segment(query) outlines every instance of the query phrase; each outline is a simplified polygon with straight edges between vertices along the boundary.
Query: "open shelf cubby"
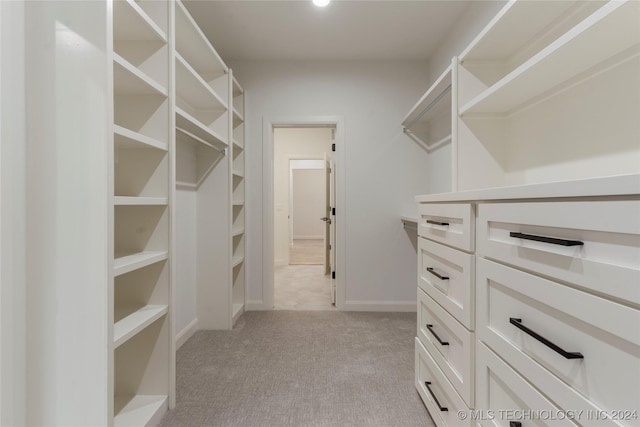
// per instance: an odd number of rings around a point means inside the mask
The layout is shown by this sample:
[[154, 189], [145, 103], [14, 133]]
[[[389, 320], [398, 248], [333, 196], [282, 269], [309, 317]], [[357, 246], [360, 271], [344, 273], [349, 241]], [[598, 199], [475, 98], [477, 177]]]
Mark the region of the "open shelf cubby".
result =
[[[113, 50], [118, 63], [126, 63], [135, 68], [166, 91], [168, 87], [169, 80], [167, 63], [169, 56], [169, 48], [167, 42], [167, 7], [160, 2], [144, 1], [140, 2], [126, 1], [116, 1], [113, 6], [114, 12], [114, 31]], [[163, 26], [157, 25], [159, 21]]]
[[424, 94], [404, 119], [402, 123], [405, 133], [410, 137], [430, 151], [450, 142], [452, 131], [451, 125], [452, 121], [452, 68], [449, 66]]
[[496, 17], [460, 57], [457, 77], [458, 87], [457, 149], [454, 167], [457, 172], [457, 190], [467, 190], [573, 180], [638, 172], [640, 161], [640, 128], [636, 125], [640, 112], [640, 3], [634, 1], [622, 2], [536, 2], [519, 1], [508, 3]]
[[[228, 73], [228, 68], [193, 19], [182, 2], [178, 0], [175, 3], [175, 22], [176, 44], [176, 52], [189, 63], [194, 70], [211, 86], [216, 89], [220, 86], [226, 86], [227, 83], [221, 84], [220, 80], [225, 80], [221, 77]], [[222, 93], [218, 92], [222, 99], [226, 99], [227, 93]]]
[[167, 315], [162, 315], [153, 321], [141, 331], [115, 349], [114, 354], [114, 366], [115, 370], [114, 381], [115, 396], [114, 401], [114, 425], [128, 426], [133, 425], [156, 425], [168, 406], [169, 385], [169, 376], [157, 374], [166, 370], [170, 359], [170, 348], [169, 341], [166, 337], [168, 333], [169, 321]]
[[176, 181], [182, 185], [189, 184], [197, 188], [216, 166], [223, 159], [226, 153], [219, 147], [223, 144], [213, 145], [208, 143], [204, 140], [197, 137], [181, 128], [177, 128], [176, 133], [177, 165], [176, 163]]
[[[536, 100], [558, 87], [563, 89], [572, 84], [572, 79], [622, 53], [627, 58], [631, 52], [637, 52], [640, 30], [638, 8], [633, 2], [610, 2], [598, 10], [493, 84], [465, 104], [461, 104], [460, 114], [487, 113], [508, 113], [516, 111], [520, 106]], [[605, 38], [608, 43], [600, 43]], [[463, 67], [466, 62], [463, 57]]]
[[[147, 41], [161, 41], [167, 44], [167, 12], [166, 3], [155, 1], [143, 1], [121, 0], [113, 2], [113, 27], [114, 41], [128, 40]], [[160, 23], [162, 27], [157, 24]]]
[[146, 205], [121, 205], [115, 206], [114, 225], [114, 242], [116, 265], [124, 257], [136, 254], [166, 252], [169, 245], [168, 238], [168, 206]]
[[[116, 129], [115, 138], [114, 169], [114, 194], [121, 197], [116, 199], [115, 204], [126, 204], [128, 199], [131, 204], [136, 204], [135, 200], [123, 198], [126, 197], [130, 198], [135, 197], [162, 198], [166, 201], [168, 194], [169, 171], [167, 150], [159, 149], [154, 145], [150, 145], [134, 142], [128, 142], [127, 138], [121, 136]], [[145, 203], [141, 198], [137, 203]], [[148, 203], [155, 204], [150, 199]]]

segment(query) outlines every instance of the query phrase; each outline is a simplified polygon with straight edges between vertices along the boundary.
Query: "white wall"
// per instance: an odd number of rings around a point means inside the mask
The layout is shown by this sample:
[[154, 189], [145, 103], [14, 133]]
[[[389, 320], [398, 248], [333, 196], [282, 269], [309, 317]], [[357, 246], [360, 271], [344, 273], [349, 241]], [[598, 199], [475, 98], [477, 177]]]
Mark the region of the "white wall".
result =
[[326, 181], [324, 169], [293, 169], [291, 178], [292, 184], [292, 213], [293, 239], [322, 239], [324, 235], [325, 224], [320, 218], [326, 216]]
[[0, 235], [1, 239], [0, 254], [0, 426], [17, 426], [26, 425], [26, 404], [25, 383], [26, 379], [25, 276], [25, 153], [26, 146], [25, 123], [24, 2], [11, 2], [1, 1], [0, 6], [0, 212]]
[[[288, 217], [289, 213], [290, 193], [290, 159], [324, 159], [324, 153], [330, 151], [331, 129], [327, 128], [276, 128], [274, 133], [274, 265], [289, 265], [289, 246], [290, 238]], [[248, 175], [252, 171], [247, 171]]]
[[246, 117], [247, 249], [247, 278], [249, 307], [263, 308], [262, 230], [262, 124], [265, 116], [279, 120], [315, 116], [344, 116], [345, 143], [344, 178], [346, 206], [338, 206], [338, 220], [346, 221], [345, 270], [337, 272], [344, 275], [346, 304], [343, 309], [415, 309], [416, 255], [411, 239], [403, 229], [399, 218], [401, 214], [415, 213], [414, 195], [427, 193], [426, 152], [402, 133], [400, 122], [428, 86], [427, 64], [418, 62], [338, 62], [334, 63], [239, 62], [231, 64], [234, 72], [247, 91]]

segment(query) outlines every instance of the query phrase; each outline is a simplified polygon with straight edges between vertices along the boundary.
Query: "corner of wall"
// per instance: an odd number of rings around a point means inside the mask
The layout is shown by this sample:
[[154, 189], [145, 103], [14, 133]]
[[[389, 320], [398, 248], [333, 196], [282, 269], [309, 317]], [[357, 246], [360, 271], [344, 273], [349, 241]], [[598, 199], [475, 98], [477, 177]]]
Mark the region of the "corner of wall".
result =
[[485, 0], [486, 1], [472, 1], [462, 14], [454, 26], [452, 26], [447, 36], [443, 38], [438, 49], [429, 59], [429, 76], [435, 78], [442, 73], [451, 62], [452, 57], [459, 55], [474, 38], [489, 22], [504, 5], [508, 0]]

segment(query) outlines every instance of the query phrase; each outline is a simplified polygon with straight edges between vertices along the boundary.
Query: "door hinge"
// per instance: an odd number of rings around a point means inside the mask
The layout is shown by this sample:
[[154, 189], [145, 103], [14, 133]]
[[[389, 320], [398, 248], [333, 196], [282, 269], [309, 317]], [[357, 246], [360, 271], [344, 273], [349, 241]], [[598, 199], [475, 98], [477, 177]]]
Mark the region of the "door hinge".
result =
[[332, 273], [332, 279], [335, 279], [336, 277], [336, 273], [334, 270]]
[[332, 151], [335, 152], [336, 150], [336, 145], [334, 142], [332, 145]]
[[333, 249], [332, 248], [331, 244], [330, 246], [329, 244], [329, 250]]
[[332, 209], [332, 215], [335, 216], [336, 214], [336, 210], [334, 206]]

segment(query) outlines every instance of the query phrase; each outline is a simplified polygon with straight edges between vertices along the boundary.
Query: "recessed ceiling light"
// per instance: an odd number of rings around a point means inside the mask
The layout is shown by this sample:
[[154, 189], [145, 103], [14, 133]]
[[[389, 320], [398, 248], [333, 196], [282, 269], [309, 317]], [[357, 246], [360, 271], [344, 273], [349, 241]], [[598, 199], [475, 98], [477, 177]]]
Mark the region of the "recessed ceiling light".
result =
[[313, 0], [313, 4], [319, 7], [323, 7], [327, 6], [330, 2], [330, 0]]

